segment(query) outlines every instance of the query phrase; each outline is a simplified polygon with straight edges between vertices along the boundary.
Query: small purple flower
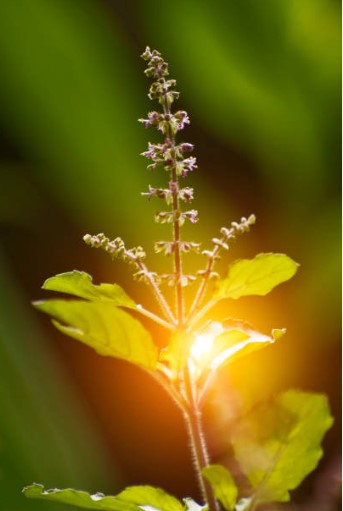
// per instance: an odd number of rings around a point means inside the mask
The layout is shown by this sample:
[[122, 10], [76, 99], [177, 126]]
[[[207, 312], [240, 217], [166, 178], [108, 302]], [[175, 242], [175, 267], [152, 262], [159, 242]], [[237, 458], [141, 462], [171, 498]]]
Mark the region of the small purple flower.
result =
[[155, 151], [156, 147], [153, 143], [152, 145], [149, 141], [148, 146], [148, 151], [146, 151], [140, 154], [148, 158], [154, 159], [156, 155]]
[[147, 119], [138, 119], [138, 122], [140, 122], [145, 126], [143, 127], [148, 128], [150, 125], [151, 124], [149, 120]]
[[175, 118], [177, 119], [178, 125], [178, 130], [180, 130], [184, 129], [185, 125], [190, 124], [190, 120], [186, 111], [178, 111], [177, 113], [176, 111]]
[[194, 145], [189, 143], [182, 143], [179, 147], [182, 152], [190, 152], [194, 150]]
[[185, 202], [191, 202], [193, 199], [193, 192], [194, 192], [193, 188], [187, 187], [185, 187], [179, 191], [179, 198]]
[[187, 167], [188, 171], [192, 171], [196, 168], [197, 168], [196, 162], [196, 158], [194, 157], [190, 157], [186, 159], [185, 159], [183, 163], [184, 163], [185, 167]]
[[159, 120], [161, 116], [162, 115], [155, 111], [148, 113], [148, 118], [151, 124], [151, 125], [155, 125]]
[[198, 211], [196, 210], [191, 210], [181, 213], [181, 217], [182, 215], [183, 219], [188, 219], [191, 223], [195, 224], [198, 220]]

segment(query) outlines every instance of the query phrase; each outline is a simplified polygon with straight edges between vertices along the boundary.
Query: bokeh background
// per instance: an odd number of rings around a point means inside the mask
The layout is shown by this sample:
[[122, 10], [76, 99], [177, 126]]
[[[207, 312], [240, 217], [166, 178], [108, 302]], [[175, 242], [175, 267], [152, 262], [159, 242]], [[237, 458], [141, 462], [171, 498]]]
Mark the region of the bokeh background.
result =
[[[168, 227], [154, 225], [152, 218], [157, 203], [149, 203], [139, 194], [165, 177], [145, 171], [146, 161], [139, 155], [156, 136], [135, 121], [153, 107], [148, 100], [143, 61], [139, 57], [147, 44], [162, 51], [182, 93], [177, 107], [188, 110], [192, 124], [181, 136], [196, 146], [199, 168], [187, 184], [195, 186], [200, 222], [185, 234], [205, 245], [220, 227], [251, 213], [257, 216], [257, 225], [231, 249], [230, 258], [252, 257], [259, 251], [285, 252], [302, 265], [296, 277], [265, 298], [246, 298], [213, 311], [213, 315], [244, 318], [266, 333], [273, 327], [287, 327], [289, 333], [279, 344], [236, 363], [220, 374], [206, 406], [205, 419], [213, 460], [225, 463], [229, 458], [228, 429], [242, 401], [253, 402], [290, 387], [327, 393], [336, 422], [325, 438], [325, 455], [319, 467], [294, 496], [303, 509], [336, 509], [340, 463], [341, 386], [340, 307], [341, 51], [341, 6], [339, 0], [211, 0], [136, 1], [104, 0], [3, 0], [0, 4], [1, 81], [0, 244], [0, 507], [5, 510], [56, 509], [52, 504], [26, 501], [19, 489], [35, 480], [49, 487], [71, 487], [114, 493], [127, 484], [156, 484], [179, 496], [198, 495], [182, 421], [177, 409], [147, 375], [125, 363], [98, 356], [88, 348], [56, 332], [48, 320], [31, 308], [30, 301], [44, 296], [39, 286], [49, 276], [76, 268], [93, 274], [95, 282], [119, 282], [139, 301], [154, 307], [146, 287], [132, 282], [128, 268], [83, 244], [82, 235], [104, 231], [109, 237], [122, 236], [129, 245], [145, 245], [151, 266], [166, 271], [167, 260], [153, 254], [152, 241], [169, 237]], [[200, 256], [186, 263], [193, 267], [203, 264]], [[220, 266], [225, 271], [227, 259]]]

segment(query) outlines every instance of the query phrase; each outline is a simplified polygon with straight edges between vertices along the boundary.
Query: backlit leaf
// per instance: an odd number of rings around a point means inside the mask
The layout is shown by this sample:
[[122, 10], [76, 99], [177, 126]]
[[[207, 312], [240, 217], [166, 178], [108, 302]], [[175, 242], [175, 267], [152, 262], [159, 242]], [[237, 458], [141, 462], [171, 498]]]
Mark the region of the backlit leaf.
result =
[[172, 334], [170, 341], [167, 347], [160, 351], [160, 361], [167, 364], [170, 370], [172, 379], [176, 379], [178, 376], [180, 371], [185, 367], [189, 353], [190, 344], [193, 342], [193, 335], [183, 332], [178, 332], [178, 331]]
[[236, 359], [249, 354], [255, 351], [274, 343], [274, 339], [269, 336], [265, 335], [253, 330], [244, 330], [232, 329], [225, 332], [216, 338], [214, 344], [216, 354], [211, 363], [211, 368], [215, 369], [223, 364], [227, 362], [231, 362]]
[[228, 327], [220, 322], [210, 322], [204, 330], [194, 336], [194, 341], [190, 349], [191, 356], [198, 368], [202, 371], [207, 368], [214, 371], [224, 364], [231, 362], [241, 357], [274, 343], [281, 335], [284, 330], [276, 330], [279, 335], [275, 334], [271, 336], [264, 335], [250, 328], [239, 326], [232, 326]]
[[62, 273], [47, 279], [44, 283], [42, 287], [44, 289], [68, 294], [93, 301], [109, 301], [118, 306], [122, 306], [130, 308], [135, 308], [136, 304], [125, 292], [118, 284], [106, 284], [93, 285], [92, 278], [88, 273], [75, 270], [70, 272]]
[[281, 283], [290, 279], [296, 272], [299, 265], [286, 255], [282, 254], [266, 253], [262, 253], [257, 255], [254, 259], [246, 259], [235, 261], [229, 268], [228, 275], [225, 279], [219, 280], [213, 298], [216, 299], [231, 298], [235, 299], [249, 295], [265, 295], [271, 291], [274, 287]]
[[57, 489], [45, 490], [43, 485], [38, 484], [34, 484], [23, 489], [25, 496], [29, 498], [36, 498], [68, 504], [83, 508], [92, 509], [114, 511], [141, 511], [139, 507], [133, 503], [122, 501], [115, 496], [106, 496], [100, 493], [96, 493], [92, 495], [84, 491], [79, 491], [72, 489]]
[[157, 350], [148, 331], [142, 326], [140, 322], [118, 307], [114, 307], [111, 303], [90, 302], [75, 300], [48, 300], [33, 303], [36, 308], [48, 314], [54, 318], [53, 324], [62, 332], [86, 344], [96, 350], [99, 354], [119, 358], [141, 366], [147, 369], [155, 369], [157, 361]]
[[315, 469], [322, 454], [321, 442], [325, 433], [331, 426], [333, 422], [326, 396], [291, 390], [278, 395], [273, 401], [254, 408], [236, 428], [232, 436], [232, 443], [236, 457], [244, 473], [248, 478], [256, 492], [253, 498], [255, 504], [265, 502], [290, 500], [289, 491], [296, 488], [309, 473]]
[[240, 327], [228, 327], [219, 322], [209, 322], [204, 329], [199, 332], [193, 333], [177, 332], [172, 336], [168, 347], [161, 351], [159, 360], [163, 363], [167, 362], [170, 372], [172, 378], [176, 378], [180, 372], [186, 366], [187, 360], [191, 360], [196, 366], [195, 374], [199, 376], [205, 370], [215, 370], [224, 364], [251, 353], [259, 349], [267, 346], [273, 343], [282, 336], [285, 331], [276, 329], [271, 336], [264, 335], [251, 329]]
[[150, 486], [133, 486], [127, 488], [116, 496], [120, 499], [120, 500], [142, 506], [147, 510], [149, 506], [152, 509], [157, 509], [160, 511], [183, 511], [183, 506], [178, 500], [161, 489]]
[[231, 511], [234, 507], [236, 503], [238, 494], [238, 490], [234, 481], [230, 473], [224, 466], [220, 465], [209, 465], [202, 470], [202, 473], [210, 483], [213, 489], [215, 497], [220, 501], [223, 506], [227, 511]]

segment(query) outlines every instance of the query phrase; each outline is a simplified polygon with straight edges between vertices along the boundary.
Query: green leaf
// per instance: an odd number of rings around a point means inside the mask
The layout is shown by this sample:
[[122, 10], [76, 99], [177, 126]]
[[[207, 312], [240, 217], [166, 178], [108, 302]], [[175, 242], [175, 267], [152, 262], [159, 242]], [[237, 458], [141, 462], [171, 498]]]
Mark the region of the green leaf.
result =
[[47, 313], [55, 319], [54, 324], [60, 331], [86, 344], [96, 350], [99, 354], [122, 359], [151, 370], [156, 368], [157, 360], [157, 350], [148, 331], [142, 326], [140, 322], [121, 309], [113, 306], [111, 303], [87, 302], [76, 300], [48, 300], [33, 303], [35, 307], [41, 311]]
[[238, 490], [234, 481], [230, 473], [224, 466], [220, 465], [209, 465], [202, 470], [202, 473], [210, 483], [213, 489], [215, 497], [220, 501], [223, 506], [227, 511], [231, 511], [234, 507], [236, 503], [238, 494]]
[[321, 441], [325, 433], [331, 426], [333, 422], [326, 396], [291, 390], [281, 394], [269, 403], [265, 403], [253, 409], [235, 430], [232, 436], [232, 443], [236, 457], [243, 471], [248, 478], [256, 492], [252, 500], [256, 503], [278, 501], [282, 502], [290, 500], [289, 491], [295, 489], [302, 481], [317, 465], [322, 455]]
[[299, 265], [290, 258], [284, 254], [262, 253], [257, 255], [254, 259], [245, 259], [236, 261], [229, 267], [228, 276], [224, 279], [218, 281], [213, 298], [218, 300], [225, 298], [231, 298], [235, 299], [249, 295], [265, 295], [271, 291], [274, 287], [281, 283], [290, 279], [296, 272]]
[[137, 304], [130, 298], [120, 286], [116, 284], [106, 284], [94, 285], [92, 281], [92, 277], [86, 273], [75, 270], [70, 272], [62, 273], [47, 279], [42, 286], [43, 289], [48, 290], [65, 293], [92, 301], [101, 301], [112, 302], [113, 305], [126, 307], [135, 309]]
[[97, 493], [92, 495], [84, 491], [79, 491], [72, 489], [58, 489], [44, 490], [44, 486], [39, 484], [34, 484], [24, 488], [23, 492], [27, 498], [36, 498], [53, 501], [89, 509], [93, 509], [115, 511], [142, 511], [139, 507], [133, 503], [122, 501], [117, 496], [105, 496], [101, 493]]
[[127, 488], [116, 496], [123, 501], [133, 503], [140, 506], [151, 506], [152, 509], [157, 509], [160, 511], [183, 511], [183, 506], [176, 498], [168, 494], [161, 489], [150, 486], [133, 486]]

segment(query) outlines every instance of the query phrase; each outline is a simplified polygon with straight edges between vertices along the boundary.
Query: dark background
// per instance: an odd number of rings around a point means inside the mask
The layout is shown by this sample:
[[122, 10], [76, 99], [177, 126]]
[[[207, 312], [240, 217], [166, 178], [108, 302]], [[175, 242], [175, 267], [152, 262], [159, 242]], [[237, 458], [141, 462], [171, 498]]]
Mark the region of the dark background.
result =
[[[147, 44], [162, 51], [182, 93], [177, 106], [188, 111], [192, 124], [183, 134], [183, 139], [195, 144], [199, 167], [187, 184], [195, 187], [200, 222], [185, 233], [205, 245], [226, 224], [255, 212], [258, 224], [233, 249], [230, 258], [252, 257], [259, 251], [285, 252], [302, 265], [296, 277], [265, 298], [245, 298], [212, 313], [244, 318], [266, 333], [273, 327], [287, 327], [289, 333], [279, 344], [235, 364], [221, 374], [205, 408], [206, 428], [214, 461], [225, 462], [229, 455], [227, 428], [241, 398], [251, 403], [288, 387], [327, 393], [336, 422], [325, 438], [325, 456], [315, 474], [295, 493], [295, 500], [311, 509], [335, 509], [334, 499], [340, 468], [341, 374], [340, 324], [341, 120], [341, 5], [336, 0], [214, 0], [210, 2], [191, 0], [129, 2], [97, 0], [3, 0], [0, 5], [1, 80], [0, 85], [1, 130], [0, 219], [0, 470], [1, 506], [5, 510], [51, 509], [55, 506], [25, 500], [20, 493], [21, 486], [36, 481], [51, 487], [71, 487], [114, 493], [127, 484], [156, 484], [179, 496], [198, 496], [184, 429], [178, 410], [147, 375], [123, 362], [107, 359], [55, 331], [48, 320], [34, 311], [29, 302], [45, 295], [39, 288], [48, 276], [77, 268], [93, 274], [95, 282], [119, 282], [137, 300], [153, 307], [147, 288], [131, 281], [130, 272], [121, 262], [112, 263], [105, 254], [84, 246], [83, 234], [105, 232], [110, 238], [120, 235], [130, 245], [144, 245], [149, 254], [150, 266], [167, 272], [164, 259], [152, 253], [153, 240], [169, 237], [168, 228], [152, 223], [156, 203], [149, 203], [139, 194], [165, 177], [145, 170], [146, 162], [139, 155], [157, 135], [135, 122], [154, 107], [147, 98], [148, 83], [140, 55]], [[185, 264], [196, 267], [203, 261], [195, 259]]]

